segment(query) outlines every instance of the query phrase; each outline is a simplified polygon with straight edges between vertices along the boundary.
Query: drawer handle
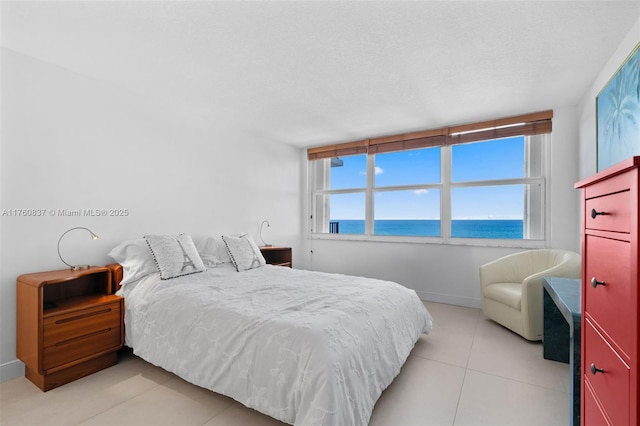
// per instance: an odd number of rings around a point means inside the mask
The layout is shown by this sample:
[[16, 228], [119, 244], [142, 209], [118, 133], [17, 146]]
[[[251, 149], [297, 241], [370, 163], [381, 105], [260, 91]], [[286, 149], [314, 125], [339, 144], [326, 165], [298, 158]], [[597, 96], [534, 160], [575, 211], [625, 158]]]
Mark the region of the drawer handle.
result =
[[106, 329], [90, 333], [80, 336], [76, 337], [66, 340], [58, 342], [55, 343], [55, 346], [60, 346], [64, 345], [85, 339], [91, 337], [111, 332], [112, 328], [107, 328], [109, 329]]
[[602, 211], [604, 212], [599, 212], [594, 209], [593, 208], [591, 212], [591, 216], [594, 220], [598, 215], [606, 215], [609, 213]]
[[591, 285], [594, 289], [595, 288], [600, 285], [604, 286], [607, 284], [603, 281], [598, 281], [594, 276], [591, 280]]
[[604, 369], [597, 368], [594, 363], [591, 363], [590, 368], [590, 372], [591, 370], [592, 375], [597, 375], [595, 374], [600, 373], [604, 374]]
[[104, 314], [111, 312], [112, 308], [106, 308], [108, 309], [104, 309], [97, 311], [87, 313], [78, 315], [71, 317], [59, 320], [56, 321], [55, 324], [61, 324], [93, 316]]

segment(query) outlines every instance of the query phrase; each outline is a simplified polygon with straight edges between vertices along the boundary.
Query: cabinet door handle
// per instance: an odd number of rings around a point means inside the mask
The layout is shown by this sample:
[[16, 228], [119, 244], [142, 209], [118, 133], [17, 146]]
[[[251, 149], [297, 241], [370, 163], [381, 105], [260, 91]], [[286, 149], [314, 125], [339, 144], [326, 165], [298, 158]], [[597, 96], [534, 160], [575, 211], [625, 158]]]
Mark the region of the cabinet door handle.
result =
[[604, 369], [597, 368], [594, 363], [591, 363], [590, 368], [590, 372], [591, 370], [592, 375], [597, 375], [595, 374], [600, 373], [604, 374]]
[[591, 285], [593, 288], [597, 288], [598, 284], [599, 285], [605, 286], [607, 284], [603, 281], [598, 281], [595, 276], [591, 280]]
[[602, 211], [603, 212], [599, 212], [594, 209], [593, 208], [591, 212], [591, 216], [594, 220], [598, 215], [603, 215], [603, 216], [608, 214], [609, 213]]

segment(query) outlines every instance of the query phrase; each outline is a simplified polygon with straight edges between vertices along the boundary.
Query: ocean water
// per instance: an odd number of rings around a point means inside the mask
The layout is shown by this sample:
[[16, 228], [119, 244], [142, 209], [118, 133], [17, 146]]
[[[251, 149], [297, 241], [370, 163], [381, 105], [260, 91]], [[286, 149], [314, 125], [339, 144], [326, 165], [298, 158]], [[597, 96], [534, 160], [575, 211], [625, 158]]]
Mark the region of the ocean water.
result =
[[[493, 220], [452, 220], [452, 237], [463, 238], [523, 239], [523, 220]], [[440, 237], [440, 220], [376, 220], [374, 224], [374, 235], [417, 236]], [[331, 220], [331, 222], [338, 222], [338, 234], [365, 234], [365, 220]]]

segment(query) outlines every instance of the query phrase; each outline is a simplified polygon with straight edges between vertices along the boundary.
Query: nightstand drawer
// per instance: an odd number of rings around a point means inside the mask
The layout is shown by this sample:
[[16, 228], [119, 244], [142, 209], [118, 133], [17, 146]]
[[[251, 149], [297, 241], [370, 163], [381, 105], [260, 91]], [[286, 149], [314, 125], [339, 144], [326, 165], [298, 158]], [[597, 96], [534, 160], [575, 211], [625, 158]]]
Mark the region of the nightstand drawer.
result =
[[43, 344], [45, 348], [98, 331], [106, 329], [119, 327], [121, 318], [120, 303], [111, 303], [86, 309], [81, 309], [66, 313], [49, 317], [44, 319]]
[[[594, 328], [590, 322], [586, 320], [585, 339], [586, 343], [585, 360], [585, 369], [583, 373], [586, 383], [592, 387], [596, 398], [614, 425], [625, 425], [629, 424], [630, 395], [629, 397], [630, 373], [629, 367], [618, 356]], [[594, 370], [594, 368], [601, 369], [601, 371]]]
[[[585, 223], [585, 228], [600, 230], [629, 233], [631, 224], [631, 208], [630, 191], [625, 191], [617, 193], [586, 200]], [[594, 212], [603, 214], [595, 214], [594, 218]]]
[[632, 302], [632, 290], [630, 281], [631, 259], [631, 246], [628, 242], [587, 235], [585, 249], [587, 256], [585, 281], [583, 294], [586, 314], [595, 320], [602, 330], [606, 330], [607, 334], [623, 352], [629, 358], [635, 337], [629, 331], [629, 325], [625, 318], [632, 318], [633, 307]]
[[116, 350], [121, 346], [121, 330], [118, 323], [113, 328], [109, 327], [72, 338], [68, 340], [59, 341], [56, 345], [44, 348], [43, 361], [43, 370], [45, 371], [80, 359], [89, 356], [111, 349]]

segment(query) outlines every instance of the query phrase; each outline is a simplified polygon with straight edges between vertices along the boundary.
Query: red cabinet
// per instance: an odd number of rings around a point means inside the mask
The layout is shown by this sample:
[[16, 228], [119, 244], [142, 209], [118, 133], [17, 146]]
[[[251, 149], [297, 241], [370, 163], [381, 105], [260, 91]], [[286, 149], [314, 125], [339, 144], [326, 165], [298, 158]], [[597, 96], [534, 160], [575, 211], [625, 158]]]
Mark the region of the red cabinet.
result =
[[582, 296], [581, 399], [581, 424], [586, 426], [597, 425], [638, 425], [640, 420], [638, 416], [638, 313], [639, 301], [638, 286], [640, 282], [638, 239], [640, 220], [638, 213], [639, 202], [638, 198], [640, 157], [633, 157], [576, 184], [576, 188], [582, 188], [583, 221], [582, 250]]

